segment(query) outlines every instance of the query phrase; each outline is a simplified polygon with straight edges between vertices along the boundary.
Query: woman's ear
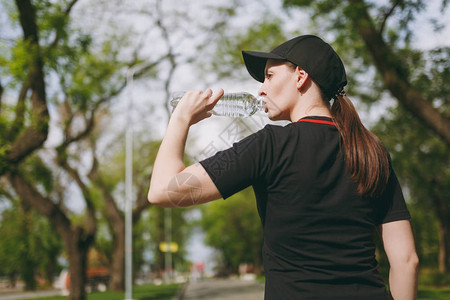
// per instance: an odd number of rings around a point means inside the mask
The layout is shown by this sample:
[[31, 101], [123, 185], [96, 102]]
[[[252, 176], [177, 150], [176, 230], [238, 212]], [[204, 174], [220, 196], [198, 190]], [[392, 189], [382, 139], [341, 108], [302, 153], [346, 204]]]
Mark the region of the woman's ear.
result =
[[301, 67], [297, 66], [295, 71], [297, 78], [297, 88], [300, 89], [308, 79], [309, 78], [309, 74], [303, 69]]

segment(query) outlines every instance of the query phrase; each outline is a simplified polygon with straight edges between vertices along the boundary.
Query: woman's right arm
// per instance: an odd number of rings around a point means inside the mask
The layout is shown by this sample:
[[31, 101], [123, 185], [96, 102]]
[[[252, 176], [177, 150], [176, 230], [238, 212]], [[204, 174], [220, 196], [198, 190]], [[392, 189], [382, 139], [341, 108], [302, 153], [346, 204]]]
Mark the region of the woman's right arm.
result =
[[206, 92], [194, 91], [187, 92], [180, 102], [177, 106], [170, 119], [167, 130], [157, 154], [153, 167], [148, 196], [148, 200], [153, 204], [168, 207], [173, 207], [188, 206], [203, 203], [221, 198], [220, 194], [212, 180], [204, 169], [199, 163], [186, 167], [184, 163], [184, 156], [185, 146], [190, 126], [206, 118], [211, 116], [210, 111], [224, 93], [222, 89], [212, 96], [212, 92], [209, 88]]
[[409, 300], [416, 299], [417, 295], [418, 273], [418, 266], [419, 262], [415, 247], [414, 240], [409, 220], [401, 220], [382, 224], [380, 227], [380, 234], [383, 242], [384, 248], [388, 258], [390, 266], [389, 279], [390, 292], [395, 300]]

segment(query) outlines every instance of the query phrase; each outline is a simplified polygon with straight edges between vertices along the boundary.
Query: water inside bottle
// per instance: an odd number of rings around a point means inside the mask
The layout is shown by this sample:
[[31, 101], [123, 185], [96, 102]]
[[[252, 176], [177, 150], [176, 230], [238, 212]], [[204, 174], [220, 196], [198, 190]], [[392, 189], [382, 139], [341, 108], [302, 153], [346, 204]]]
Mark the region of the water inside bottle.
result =
[[[230, 117], [243, 118], [251, 116], [258, 111], [264, 109], [264, 104], [262, 98], [257, 98], [252, 95], [248, 93], [225, 93], [222, 97], [217, 103], [211, 112], [213, 115]], [[173, 108], [176, 106], [184, 94], [184, 92], [177, 92], [172, 94], [172, 99], [170, 100], [170, 104]]]
[[256, 100], [251, 94], [243, 93], [230, 93], [223, 96], [223, 99], [219, 100], [211, 112], [213, 115], [232, 117], [242, 118], [251, 116], [259, 110], [259, 105], [254, 101]]

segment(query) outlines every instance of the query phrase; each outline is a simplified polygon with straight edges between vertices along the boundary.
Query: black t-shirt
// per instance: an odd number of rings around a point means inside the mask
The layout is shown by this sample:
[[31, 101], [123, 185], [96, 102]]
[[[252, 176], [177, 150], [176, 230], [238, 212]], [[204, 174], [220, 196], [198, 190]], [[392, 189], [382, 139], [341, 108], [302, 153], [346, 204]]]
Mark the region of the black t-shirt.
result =
[[251, 185], [256, 195], [258, 212], [263, 226], [264, 236], [263, 257], [266, 280], [265, 299], [389, 299], [384, 283], [377, 270], [375, 255], [374, 233], [377, 225], [388, 222], [410, 218], [396, 175], [391, 167], [389, 182], [383, 195], [378, 198], [359, 197], [356, 191], [357, 185], [350, 177], [339, 149], [339, 134], [331, 119], [324, 117], [307, 117], [283, 127], [270, 125], [240, 141], [228, 149], [200, 162], [215, 184], [224, 199]]

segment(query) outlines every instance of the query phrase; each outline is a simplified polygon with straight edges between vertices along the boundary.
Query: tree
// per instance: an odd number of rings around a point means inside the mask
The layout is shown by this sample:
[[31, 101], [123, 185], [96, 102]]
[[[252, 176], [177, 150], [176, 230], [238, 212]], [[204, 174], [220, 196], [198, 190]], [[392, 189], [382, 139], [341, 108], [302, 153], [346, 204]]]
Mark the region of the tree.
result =
[[[419, 120], [400, 107], [391, 110], [391, 115], [380, 120], [375, 129], [378, 134], [389, 147], [400, 176], [404, 181], [410, 190], [410, 196], [417, 206], [425, 210], [434, 212], [438, 219], [439, 254], [438, 267], [441, 274], [450, 270], [450, 175], [450, 158], [449, 147], [439, 139], [432, 135]], [[417, 53], [414, 61], [408, 64], [412, 77], [412, 83], [422, 91], [426, 97], [437, 99], [448, 99], [449, 86], [444, 83], [450, 80], [449, 64], [450, 54], [450, 48], [432, 50], [427, 54]], [[448, 112], [448, 101], [444, 101], [441, 106], [442, 112]]]
[[10, 281], [11, 286], [15, 286], [16, 276], [20, 276], [24, 281], [26, 290], [34, 290], [37, 286], [36, 275], [40, 275], [47, 279], [47, 284], [51, 285], [58, 269], [57, 259], [62, 250], [62, 245], [56, 234], [49, 224], [47, 220], [28, 207], [22, 202], [16, 201], [12, 201], [12, 206], [2, 212], [0, 222], [0, 234], [2, 238], [0, 245], [0, 273], [8, 277]]
[[[152, 269], [160, 279], [165, 268], [165, 255], [159, 248], [160, 243], [165, 241], [165, 213], [163, 208], [150, 206], [147, 199], [148, 181], [151, 175], [151, 168], [159, 148], [161, 141], [152, 139], [146, 132], [137, 134], [136, 139], [140, 142], [135, 145], [133, 153], [133, 178], [135, 178], [133, 185], [134, 195], [134, 205], [132, 214], [133, 224], [133, 267], [140, 266], [139, 262], [143, 260], [142, 251], [150, 252], [154, 258]], [[117, 251], [117, 248], [124, 247], [123, 237], [115, 237], [117, 230], [124, 230], [123, 214], [117, 204], [121, 195], [117, 193], [123, 180], [125, 155], [123, 149], [110, 147], [111, 153], [103, 158], [98, 176], [103, 182], [94, 181], [96, 186], [100, 189], [104, 198], [110, 197], [109, 201], [105, 198], [103, 214], [112, 235], [112, 242], [116, 244], [122, 238], [121, 246], [114, 246], [105, 252]], [[185, 218], [185, 209], [176, 209], [171, 212], [172, 226], [172, 240], [178, 244], [178, 251], [173, 256], [175, 267], [185, 265], [185, 244], [189, 235]], [[114, 208], [122, 218], [122, 227], [118, 226], [118, 221], [105, 211]], [[150, 243], [142, 241], [144, 232], [149, 235]], [[110, 259], [115, 259], [111, 252]], [[123, 264], [123, 260], [116, 263]], [[134, 268], [136, 272], [141, 268]]]
[[[125, 168], [124, 163], [125, 162], [123, 149], [111, 147], [113, 150], [109, 158], [106, 154], [100, 165], [96, 156], [93, 156], [94, 161], [100, 166], [96, 171], [90, 174], [91, 183], [93, 188], [97, 189], [99, 194], [98, 198], [102, 199], [98, 205], [98, 211], [102, 213], [104, 221], [107, 225], [110, 236], [109, 243], [102, 242], [105, 247], [101, 249], [106, 253], [111, 265], [110, 272], [111, 276], [110, 283], [110, 290], [124, 290], [125, 274], [124, 266], [125, 256], [125, 217], [122, 211], [118, 205], [120, 198], [123, 197], [121, 193], [117, 193], [118, 187], [123, 181], [123, 176]], [[150, 206], [146, 196], [149, 175], [147, 171], [149, 165], [156, 154], [158, 142], [145, 143], [140, 138], [139, 150], [134, 152], [139, 153], [138, 157], [133, 164], [133, 168], [134, 172], [133, 177], [135, 178], [133, 186], [135, 203], [132, 214], [133, 224], [133, 228], [135, 228], [141, 217], [142, 212]], [[133, 251], [133, 255], [139, 256], [139, 251]], [[134, 238], [132, 242], [136, 242]]]
[[[4, 69], [3, 74], [7, 79], [3, 91], [13, 91], [16, 85], [22, 85], [17, 101], [13, 103], [3, 103], [2, 118], [2, 167], [0, 174], [6, 175], [17, 196], [48, 218], [63, 240], [68, 255], [71, 281], [70, 292], [70, 299], [85, 299], [85, 273], [87, 252], [94, 240], [96, 229], [96, 220], [94, 202], [84, 178], [74, 166], [73, 145], [88, 136], [94, 126], [96, 115], [125, 85], [124, 77], [114, 75], [124, 66], [117, 60], [117, 51], [111, 48], [111, 44], [105, 42], [98, 53], [93, 50], [91, 37], [83, 32], [73, 30], [69, 25], [69, 15], [76, 1], [58, 4], [44, 2], [16, 1], [17, 11], [24, 34], [23, 41], [18, 41], [3, 53], [0, 61]], [[62, 142], [53, 149], [54, 164], [41, 150], [42, 162], [35, 174], [49, 179], [48, 187], [55, 182], [61, 183], [64, 177], [54, 172], [55, 168], [60, 168], [78, 185], [86, 205], [86, 214], [84, 222], [77, 224], [72, 220], [72, 214], [68, 212], [62, 203], [66, 195], [55, 190], [43, 188], [43, 182], [29, 175], [35, 171], [37, 166], [30, 161], [31, 154], [42, 146], [48, 132], [49, 120], [48, 108], [50, 104], [57, 106], [65, 119], [61, 119]], [[59, 86], [50, 101], [46, 90], [53, 84], [44, 74], [56, 76]], [[15, 13], [14, 8], [10, 7], [11, 14]], [[30, 70], [24, 76], [23, 70]], [[94, 163], [92, 170], [97, 167]]]
[[[160, 243], [166, 242], [165, 229], [165, 215], [166, 211], [163, 207], [151, 206], [147, 221], [150, 225], [149, 230], [151, 242], [149, 246], [153, 255], [152, 269], [156, 276], [160, 278], [164, 278], [166, 263], [166, 258], [165, 253], [160, 248]], [[182, 208], [170, 209], [171, 223], [171, 241], [176, 243], [178, 246], [178, 250], [174, 253], [172, 253], [172, 267], [178, 271], [187, 271], [186, 250], [185, 245], [190, 235], [188, 223], [185, 216], [187, 210]]]
[[[100, 116], [104, 115], [108, 105], [126, 86], [123, 69], [140, 62], [138, 53], [135, 49], [129, 62], [124, 63], [117, 58], [125, 40], [120, 36], [115, 40], [106, 40], [103, 44], [95, 43], [90, 35], [79, 29], [74, 29], [71, 24], [70, 13], [76, 1], [52, 4], [45, 1], [17, 1], [17, 6], [26, 41], [14, 43], [11, 49], [2, 54], [0, 62], [4, 68], [2, 73], [8, 80], [2, 81], [1, 92], [14, 90], [17, 84], [23, 84], [18, 101], [13, 104], [2, 102], [1, 131], [6, 133], [2, 138], [1, 174], [6, 174], [17, 195], [48, 218], [59, 232], [68, 253], [71, 282], [70, 295], [71, 299], [84, 299], [86, 256], [89, 249], [94, 242], [97, 225], [96, 212], [96, 196], [94, 186], [101, 191], [115, 237], [114, 258], [112, 262], [112, 288], [123, 289], [123, 278], [124, 230], [123, 217], [112, 197], [112, 192], [103, 179], [98, 176], [98, 159], [90, 137]], [[48, 131], [49, 118], [48, 109], [51, 105], [58, 113], [56, 118], [62, 138], [59, 144], [39, 153], [47, 165], [41, 168], [48, 176], [50, 184], [57, 182], [67, 186], [72, 179], [80, 191], [85, 204], [85, 216], [82, 222], [75, 221], [72, 214], [64, 205], [66, 193], [42, 189], [42, 182], [25, 175], [32, 167], [25, 157], [42, 146]], [[138, 78], [149, 73], [156, 74], [154, 70], [169, 55], [164, 55], [146, 63], [141, 63], [139, 68], [135, 70], [134, 78]], [[148, 203], [140, 188], [139, 204], [135, 211], [135, 221]], [[88, 151], [92, 152], [92, 163], [87, 173], [86, 166], [80, 163]], [[22, 69], [30, 64], [30, 79], [24, 78]], [[56, 91], [49, 101], [46, 91], [51, 85], [53, 91], [56, 83]], [[40, 139], [34, 136], [38, 130], [44, 130], [45, 136]], [[57, 82], [51, 81], [43, 75], [50, 73]], [[9, 7], [12, 16], [16, 13], [16, 8]], [[32, 90], [31, 96], [26, 92]]]
[[[36, 9], [29, 0], [20, 1], [16, 1], [18, 17], [23, 33], [23, 37], [15, 46], [12, 50], [14, 55], [18, 55], [22, 58], [14, 64], [10, 64], [12, 75], [19, 79], [22, 84], [13, 117], [5, 116], [2, 108], [2, 117], [0, 121], [0, 129], [2, 133], [1, 141], [0, 160], [0, 175], [4, 174], [15, 167], [35, 150], [41, 147], [47, 137], [49, 124], [49, 118], [47, 102], [46, 87], [44, 75], [44, 52], [40, 44], [40, 35], [36, 13]], [[28, 107], [31, 122], [25, 122], [25, 116]], [[52, 43], [57, 44], [60, 38], [59, 34], [55, 36]], [[67, 6], [65, 14], [70, 12], [72, 5]], [[4, 56], [2, 60], [2, 65], [6, 64]], [[1, 90], [3, 95], [5, 87], [3, 86]]]
[[212, 202], [202, 206], [203, 216], [201, 222], [201, 226], [206, 234], [205, 239], [206, 244], [214, 248], [220, 253], [222, 261], [220, 273], [224, 274], [237, 273], [239, 264], [244, 263], [253, 264], [256, 274], [260, 274], [262, 270], [262, 256], [261, 251], [263, 238], [261, 222], [258, 216], [256, 208], [256, 201], [252, 189], [247, 189], [227, 199]]
[[[6, 175], [16, 194], [30, 206], [36, 208], [39, 212], [48, 217], [64, 240], [68, 252], [71, 259], [72, 273], [72, 279], [71, 298], [76, 299], [82, 299], [84, 294], [84, 283], [82, 274], [84, 263], [82, 257], [76, 255], [80, 253], [78, 246], [83, 246], [85, 241], [89, 244], [93, 234], [87, 234], [87, 240], [83, 241], [83, 227], [72, 227], [68, 218], [56, 204], [49, 198], [42, 195], [35, 186], [31, 184], [24, 172], [24, 162], [36, 150], [42, 146], [47, 137], [49, 124], [48, 102], [46, 89], [48, 84], [45, 77], [45, 67], [51, 65], [52, 54], [59, 49], [60, 44], [68, 46], [66, 24], [71, 10], [76, 1], [61, 5], [47, 6], [41, 2], [36, 3], [26, 0], [16, 2], [18, 18], [23, 32], [23, 37], [13, 45], [9, 52], [3, 53], [1, 61], [3, 68], [8, 72], [6, 84], [2, 89], [11, 88], [16, 84], [21, 85], [20, 91], [15, 106], [11, 106], [11, 111], [2, 109], [2, 137], [1, 166], [0, 175]], [[95, 224], [91, 220], [90, 228], [95, 230]]]

